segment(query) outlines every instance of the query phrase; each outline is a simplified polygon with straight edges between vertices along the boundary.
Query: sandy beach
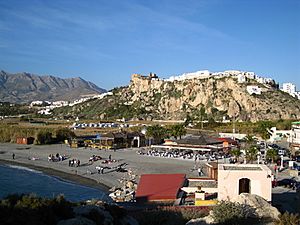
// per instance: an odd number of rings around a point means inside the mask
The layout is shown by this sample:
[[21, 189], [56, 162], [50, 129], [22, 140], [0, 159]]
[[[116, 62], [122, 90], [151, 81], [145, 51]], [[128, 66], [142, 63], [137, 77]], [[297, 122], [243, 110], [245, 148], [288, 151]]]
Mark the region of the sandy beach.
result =
[[[152, 173], [183, 173], [187, 175], [187, 177], [198, 177], [197, 171], [193, 170], [195, 164], [194, 160], [167, 158], [156, 157], [144, 155], [140, 155], [136, 153], [139, 149], [136, 148], [112, 150], [102, 150], [86, 148], [71, 148], [65, 144], [47, 145], [22, 145], [5, 143], [7, 144], [0, 144], [0, 163], [13, 164], [19, 164], [42, 171], [47, 174], [56, 176], [88, 186], [94, 187], [106, 191], [111, 187], [120, 185], [118, 180], [129, 175], [125, 172], [117, 172], [113, 168], [120, 164], [125, 163], [127, 164], [125, 168], [132, 171], [137, 175], [137, 181], [141, 174]], [[48, 156], [51, 154], [56, 155], [57, 153], [60, 155], [66, 155], [68, 159], [61, 161], [48, 161]], [[69, 167], [69, 159], [79, 159], [81, 163], [79, 167]], [[103, 160], [99, 160], [89, 164], [89, 158], [93, 155], [101, 156]], [[103, 174], [98, 174], [96, 167], [99, 166], [106, 166], [113, 169], [105, 169]], [[111, 159], [117, 161], [110, 164], [103, 164], [102, 162], [110, 157], [108, 156], [111, 155]], [[15, 159], [11, 158], [14, 153], [15, 155]], [[197, 162], [197, 166], [200, 166], [200, 162]]]

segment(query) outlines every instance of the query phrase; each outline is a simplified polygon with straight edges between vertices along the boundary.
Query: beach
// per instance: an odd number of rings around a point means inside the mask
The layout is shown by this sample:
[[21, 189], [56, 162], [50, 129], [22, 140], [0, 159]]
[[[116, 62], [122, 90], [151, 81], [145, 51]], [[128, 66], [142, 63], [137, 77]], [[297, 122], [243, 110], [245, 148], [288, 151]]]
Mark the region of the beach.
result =
[[[140, 174], [159, 173], [183, 173], [190, 177], [198, 177], [197, 171], [192, 169], [195, 167], [195, 160], [156, 157], [137, 154], [138, 148], [134, 148], [111, 150], [103, 150], [88, 148], [71, 148], [67, 145], [63, 144], [47, 145], [22, 145], [7, 143], [2, 143], [0, 146], [0, 163], [9, 164], [17, 164], [41, 171], [49, 175], [55, 176], [90, 187], [98, 188], [106, 192], [112, 187], [120, 185], [119, 180], [123, 178], [128, 178], [128, 173], [124, 172], [118, 172], [114, 169], [121, 164], [126, 164], [125, 169], [131, 171], [136, 175], [138, 182]], [[49, 161], [47, 157], [51, 154], [55, 156], [57, 153], [62, 156], [63, 154], [67, 159], [60, 161]], [[69, 160], [73, 159], [80, 160], [80, 166], [69, 166]], [[108, 167], [112, 169], [105, 169], [103, 174], [98, 174], [97, 166]], [[89, 160], [92, 155], [100, 156], [102, 159], [90, 163]], [[109, 164], [103, 164], [103, 160], [108, 160], [110, 156], [114, 162]], [[197, 166], [201, 166], [201, 162], [197, 162]], [[13, 159], [13, 153], [16, 157]]]

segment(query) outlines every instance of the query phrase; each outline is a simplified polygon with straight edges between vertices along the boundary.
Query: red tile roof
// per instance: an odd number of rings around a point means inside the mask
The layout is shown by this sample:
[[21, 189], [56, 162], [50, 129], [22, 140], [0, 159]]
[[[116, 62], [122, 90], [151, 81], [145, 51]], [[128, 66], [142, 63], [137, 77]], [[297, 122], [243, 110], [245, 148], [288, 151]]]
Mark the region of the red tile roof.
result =
[[178, 193], [180, 189], [184, 184], [186, 179], [186, 175], [184, 174], [142, 174], [137, 188], [136, 195], [136, 200], [141, 202], [152, 201], [175, 200], [176, 200]]

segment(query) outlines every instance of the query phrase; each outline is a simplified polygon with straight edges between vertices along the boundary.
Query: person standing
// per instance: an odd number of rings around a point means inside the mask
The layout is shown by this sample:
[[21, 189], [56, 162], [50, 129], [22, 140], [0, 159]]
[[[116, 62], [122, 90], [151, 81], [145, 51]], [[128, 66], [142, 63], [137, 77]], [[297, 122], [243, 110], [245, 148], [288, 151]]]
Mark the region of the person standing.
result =
[[201, 168], [199, 166], [198, 171], [198, 175], [201, 176]]
[[15, 158], [15, 153], [13, 153], [12, 155], [13, 161]]

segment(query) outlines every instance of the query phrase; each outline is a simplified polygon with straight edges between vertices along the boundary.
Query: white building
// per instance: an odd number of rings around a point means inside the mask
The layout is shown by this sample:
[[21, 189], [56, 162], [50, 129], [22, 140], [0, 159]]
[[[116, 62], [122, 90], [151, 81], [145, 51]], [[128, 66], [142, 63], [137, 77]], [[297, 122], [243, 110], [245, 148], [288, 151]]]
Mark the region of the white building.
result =
[[33, 101], [30, 103], [30, 107], [41, 105], [43, 104], [43, 101]]
[[241, 165], [233, 164], [218, 164], [218, 200], [231, 200], [238, 196], [239, 194], [244, 193], [255, 194], [260, 196], [264, 198], [265, 200], [270, 201], [272, 200], [272, 196], [271, 177], [272, 173], [270, 169], [266, 165], [254, 164], [239, 164]]
[[237, 79], [238, 77], [238, 83], [245, 83], [246, 81], [246, 76], [243, 74], [238, 74]]
[[54, 101], [56, 102], [52, 102], [52, 106], [56, 107], [60, 107], [67, 106], [68, 105], [68, 101]]
[[289, 94], [294, 96], [296, 92], [296, 86], [292, 83], [283, 83], [282, 88], [281, 90], [287, 93], [289, 93]]
[[181, 75], [177, 76], [172, 76], [168, 79], [166, 80], [168, 81], [172, 81], [170, 82], [177, 81], [178, 81], [190, 79], [195, 79], [193, 78], [200, 79], [209, 78], [211, 74], [208, 70], [204, 70], [202, 71], [198, 71], [190, 73], [185, 73]]
[[247, 91], [250, 95], [255, 94], [260, 95], [262, 91], [261, 88], [260, 88], [257, 86], [253, 85], [249, 85], [248, 87], [247, 85]]
[[273, 128], [268, 129], [268, 131], [270, 135], [270, 137], [268, 141], [273, 142], [271, 143], [278, 141], [280, 141], [285, 138], [290, 138], [291, 132], [291, 130], [277, 130], [277, 128], [275, 127], [271, 127]]
[[300, 121], [298, 122], [293, 122], [292, 125], [291, 133], [289, 138], [288, 141], [289, 142], [292, 149], [293, 150], [300, 150]]
[[245, 74], [246, 78], [251, 79], [255, 79], [256, 77], [255, 73], [253, 72], [245, 72]]
[[38, 114], [46, 115], [50, 115], [53, 114], [49, 111], [52, 109], [47, 108], [46, 109], [42, 109], [38, 111]]

